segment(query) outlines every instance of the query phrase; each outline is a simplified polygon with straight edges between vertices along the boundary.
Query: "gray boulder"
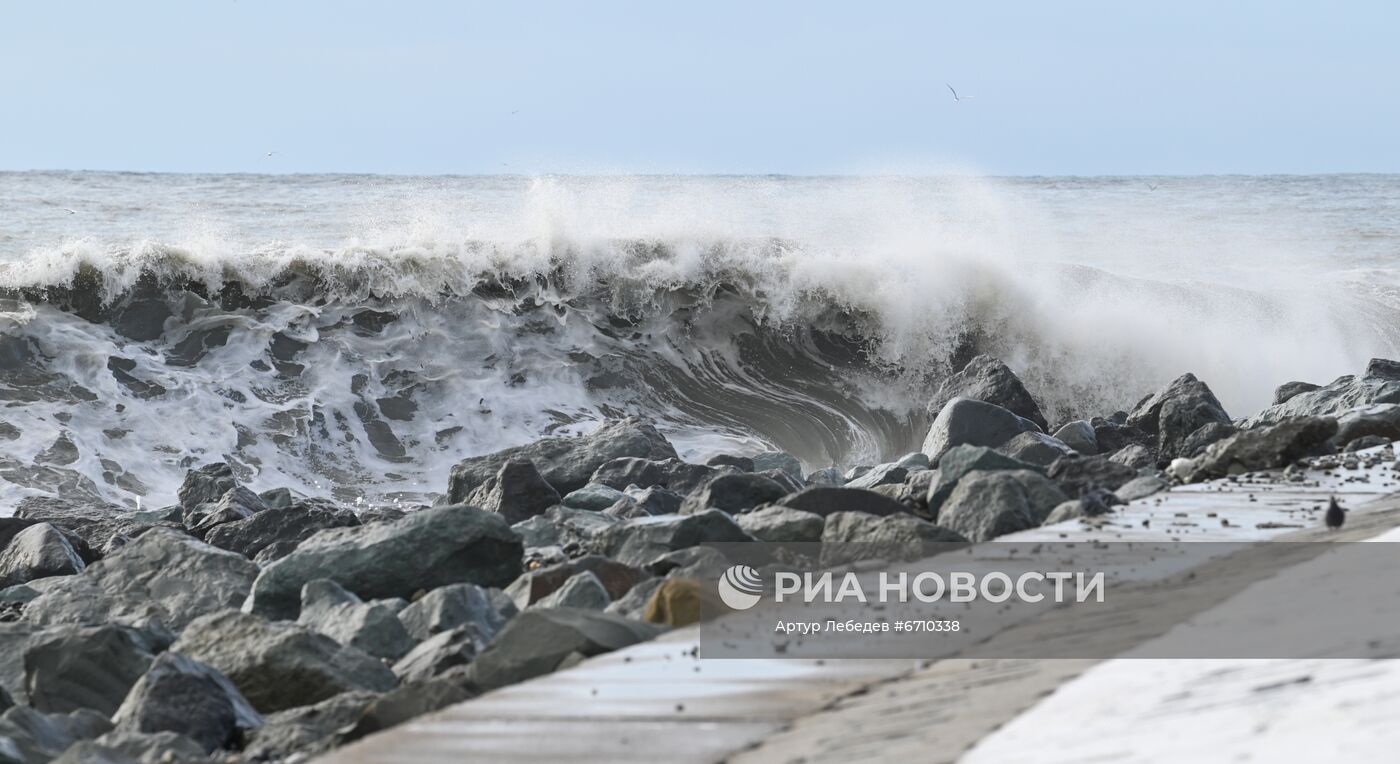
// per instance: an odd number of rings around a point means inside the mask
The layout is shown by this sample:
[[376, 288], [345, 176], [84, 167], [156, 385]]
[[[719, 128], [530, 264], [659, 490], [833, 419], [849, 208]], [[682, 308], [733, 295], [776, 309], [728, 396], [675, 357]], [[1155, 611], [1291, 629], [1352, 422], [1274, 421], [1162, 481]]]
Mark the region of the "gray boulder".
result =
[[895, 463], [888, 463], [875, 466], [859, 477], [847, 483], [844, 487], [852, 489], [873, 489], [878, 486], [903, 483], [909, 472], [907, 468]]
[[326, 577], [365, 599], [411, 598], [418, 590], [429, 590], [453, 583], [468, 582], [486, 586], [503, 586], [519, 575], [524, 545], [501, 516], [468, 506], [451, 505], [416, 511], [396, 521], [321, 531], [301, 543], [293, 552], [262, 569], [255, 582], [246, 607], [250, 612], [276, 619], [295, 618], [299, 609], [301, 588], [309, 581]]
[[706, 460], [706, 466], [717, 467], [733, 467], [744, 472], [751, 472], [755, 471], [755, 464], [753, 458], [727, 454], [718, 454]]
[[1047, 466], [1062, 456], [1076, 454], [1075, 450], [1055, 438], [1040, 432], [1022, 432], [996, 449], [1016, 460], [1043, 467]]
[[403, 682], [417, 682], [433, 678], [454, 667], [468, 665], [484, 647], [488, 640], [471, 624], [436, 634], [416, 646], [393, 666], [393, 672]]
[[754, 472], [763, 472], [771, 470], [778, 470], [786, 473], [794, 478], [801, 479], [803, 473], [801, 461], [791, 454], [781, 451], [768, 451], [757, 454], [752, 457]]
[[454, 666], [431, 678], [405, 682], [399, 687], [374, 699], [351, 727], [340, 731], [338, 738], [345, 742], [353, 741], [469, 699], [473, 696], [473, 692], [465, 685], [467, 672], [465, 668]]
[[35, 625], [120, 623], [139, 627], [154, 621], [175, 632], [199, 616], [241, 604], [258, 574], [257, 566], [238, 554], [216, 548], [180, 532], [157, 528], [144, 534], [111, 555], [88, 566], [81, 574], [64, 578], [25, 606], [22, 619]]
[[[754, 472], [754, 469], [742, 470], [737, 467], [702, 465], [683, 462], [678, 459], [654, 460], [629, 457], [608, 461], [597, 469], [590, 478], [590, 482], [605, 485], [618, 490], [625, 490], [630, 486], [663, 488], [685, 495], [699, 488], [718, 475], [734, 472]], [[744, 459], [748, 464], [752, 468], [752, 459]]]
[[1344, 376], [1322, 387], [1293, 394], [1286, 399], [1246, 419], [1242, 426], [1247, 429], [1280, 423], [1288, 419], [1309, 416], [1329, 416], [1338, 417], [1350, 409], [1371, 404], [1400, 404], [1400, 377], [1394, 370], [1396, 362], [1383, 359], [1372, 359], [1361, 376]]
[[297, 500], [288, 506], [269, 508], [245, 519], [219, 525], [208, 532], [205, 539], [209, 544], [252, 558], [259, 558], [265, 550], [273, 549], [277, 554], [258, 560], [268, 562], [282, 557], [302, 541], [321, 530], [358, 526], [362, 522], [352, 511], [338, 507], [331, 502], [317, 499]]
[[591, 657], [652, 639], [663, 630], [659, 627], [615, 615], [585, 610], [536, 608], [524, 611], [510, 622], [496, 638], [470, 665], [468, 676], [472, 685], [482, 692], [551, 673], [568, 659]]
[[255, 615], [229, 610], [201, 617], [189, 624], [171, 649], [217, 669], [227, 676], [254, 707], [261, 712], [268, 713], [317, 702], [342, 692], [357, 690], [384, 692], [396, 685], [395, 675], [378, 660], [355, 648], [341, 645], [331, 638], [312, 632], [297, 624], [267, 621]]
[[825, 517], [838, 512], [860, 512], [880, 516], [908, 512], [907, 508], [898, 502], [877, 492], [857, 488], [837, 487], [818, 487], [809, 488], [781, 499], [782, 506]]
[[966, 475], [974, 471], [1025, 470], [1038, 471], [1038, 467], [1018, 460], [990, 448], [982, 446], [960, 445], [949, 450], [941, 460], [936, 479], [927, 490], [926, 503], [929, 513], [936, 517], [941, 506], [952, 493], [958, 482]]
[[564, 506], [569, 508], [600, 512], [608, 509], [620, 500], [627, 499], [626, 495], [622, 491], [602, 484], [590, 483], [564, 496], [560, 502]]
[[1124, 502], [1130, 502], [1156, 494], [1168, 488], [1170, 484], [1165, 480], [1155, 475], [1144, 475], [1132, 480], [1115, 490], [1114, 494]]
[[955, 532], [974, 542], [987, 541], [1002, 535], [1039, 526], [1056, 506], [1069, 499], [1052, 481], [1039, 473], [1028, 471], [975, 471], [963, 476], [938, 512], [937, 524]]
[[48, 523], [38, 523], [21, 529], [0, 552], [0, 588], [5, 588], [45, 577], [75, 574], [83, 570], [87, 565], [59, 529]]
[[1279, 386], [1275, 391], [1273, 401], [1273, 405], [1278, 405], [1286, 402], [1296, 396], [1302, 393], [1311, 392], [1320, 389], [1320, 386], [1316, 384], [1298, 381], [1292, 381]]
[[647, 572], [634, 565], [630, 565], [599, 555], [593, 554], [528, 571], [524, 573], [505, 589], [504, 595], [516, 604], [517, 609], [522, 609], [551, 595], [573, 577], [584, 571], [592, 573], [602, 585], [610, 598], [618, 597], [649, 576]]
[[596, 536], [593, 543], [600, 553], [624, 564], [639, 567], [668, 552], [699, 545], [703, 543], [753, 541], [752, 537], [742, 530], [728, 513], [718, 510], [709, 510], [695, 514], [679, 516], [660, 516], [627, 520], [607, 528]]
[[1361, 438], [1372, 437], [1382, 438], [1388, 442], [1400, 439], [1400, 403], [1366, 405], [1347, 410], [1337, 417], [1338, 431], [1334, 438], [1336, 442], [1345, 444]]
[[326, 752], [340, 743], [339, 731], [353, 727], [379, 695], [364, 691], [352, 691], [339, 694], [315, 704], [289, 709], [264, 716], [264, 724], [246, 733], [242, 752], [245, 762], [290, 760], [297, 756], [314, 756]]
[[1115, 490], [1138, 476], [1138, 471], [1105, 455], [1095, 456], [1068, 456], [1060, 458], [1049, 467], [1046, 474], [1059, 485], [1064, 492], [1076, 498], [1093, 489]]
[[926, 544], [967, 543], [967, 538], [948, 528], [930, 523], [907, 514], [878, 517], [859, 512], [843, 512], [828, 516], [822, 538], [821, 562], [825, 567], [862, 560], [880, 559], [889, 560], [912, 560], [927, 557], [929, 553]]
[[825, 522], [822, 515], [781, 505], [774, 505], [736, 516], [736, 521], [741, 528], [756, 539], [763, 541], [783, 543], [794, 542], [815, 542], [821, 540]]
[[1327, 450], [1328, 443], [1337, 433], [1337, 421], [1331, 417], [1301, 417], [1270, 426], [1243, 431], [1228, 439], [1211, 445], [1203, 455], [1194, 460], [1186, 482], [1193, 482], [1247, 472], [1284, 467], [1302, 458], [1319, 454]]
[[611, 597], [599, 579], [593, 572], [585, 570], [574, 574], [557, 589], [534, 603], [529, 607], [557, 608], [562, 607], [592, 610], [604, 610], [611, 602]]
[[177, 493], [180, 507], [186, 512], [192, 512], [202, 504], [217, 502], [229, 491], [237, 487], [237, 482], [230, 465], [220, 462], [206, 465], [188, 472]]
[[957, 397], [961, 397], [993, 404], [1032, 422], [1042, 431], [1049, 428], [1037, 404], [1016, 375], [1001, 361], [990, 356], [980, 355], [974, 358], [960, 371], [944, 380], [929, 402], [928, 413], [935, 416], [941, 412], [950, 401]]
[[136, 733], [120, 730], [114, 730], [91, 740], [80, 740], [69, 747], [61, 756], [53, 760], [53, 764], [201, 764], [210, 761], [201, 745], [185, 736], [173, 732], [151, 733]]
[[686, 498], [680, 509], [681, 514], [694, 514], [711, 510], [720, 510], [731, 514], [750, 509], [760, 504], [776, 501], [789, 493], [787, 488], [770, 478], [757, 473], [736, 473], [720, 475]]
[[399, 612], [398, 618], [413, 639], [420, 642], [442, 632], [470, 625], [488, 640], [494, 636], [517, 610], [513, 605], [508, 612], [502, 612], [486, 589], [472, 584], [455, 584], [435, 589]]
[[1087, 420], [1076, 420], [1067, 423], [1056, 430], [1053, 435], [1055, 439], [1067, 445], [1079, 454], [1090, 455], [1100, 453], [1094, 426]]
[[1346, 443], [1341, 450], [1346, 453], [1352, 453], [1376, 447], [1386, 446], [1392, 442], [1390, 439], [1376, 435], [1367, 435], [1352, 440]]
[[365, 602], [333, 581], [326, 579], [317, 579], [305, 584], [301, 594], [301, 606], [298, 623], [311, 630], [329, 637], [344, 645], [352, 646], [374, 657], [396, 661], [414, 647], [415, 642], [401, 622], [396, 608], [381, 602]]
[[199, 744], [205, 752], [237, 746], [244, 734], [262, 724], [262, 718], [227, 677], [212, 667], [175, 652], [167, 652], [156, 658], [112, 716], [118, 730], [139, 733], [174, 733], [185, 736]]
[[235, 487], [224, 494], [217, 502], [202, 504], [184, 511], [184, 524], [191, 534], [202, 539], [213, 529], [224, 524], [244, 520], [268, 509], [257, 494], [244, 487]]
[[15, 706], [0, 714], [0, 741], [8, 741], [9, 745], [0, 744], [0, 753], [25, 764], [38, 764], [55, 759], [76, 742], [95, 738], [112, 730], [110, 722], [99, 714], [86, 708], [67, 714], [47, 714], [28, 706]]
[[1232, 425], [1218, 422], [1209, 422], [1198, 429], [1185, 438], [1177, 449], [1176, 456], [1183, 458], [1192, 458], [1201, 454], [1213, 443], [1223, 440], [1235, 434], [1239, 430]]
[[971, 445], [995, 448], [1005, 443], [1021, 433], [1039, 431], [1039, 426], [1030, 420], [1020, 417], [1008, 410], [992, 404], [963, 397], [955, 397], [943, 406], [931, 425], [921, 450], [930, 457], [931, 462], [941, 464], [940, 460], [947, 451], [958, 445]]
[[513, 524], [541, 514], [561, 501], [560, 494], [540, 473], [533, 462], [525, 458], [512, 458], [506, 460], [495, 474], [475, 489], [467, 503], [478, 506], [487, 511], [499, 514], [509, 523]]
[[1190, 373], [1178, 378], [1166, 387], [1149, 396], [1139, 403], [1128, 416], [1127, 424], [1157, 436], [1157, 447], [1159, 458], [1167, 459], [1181, 455], [1182, 446], [1187, 437], [1205, 425], [1212, 423], [1231, 425], [1231, 420], [1209, 387]]
[[627, 496], [637, 508], [646, 514], [653, 515], [674, 514], [678, 513], [684, 500], [684, 496], [668, 489], [656, 487], [639, 488], [635, 486], [629, 486], [625, 491]]
[[1136, 470], [1156, 465], [1156, 457], [1154, 453], [1142, 445], [1130, 444], [1109, 455], [1109, 460]]
[[31, 642], [24, 654], [25, 691], [31, 705], [46, 712], [66, 713], [86, 707], [109, 717], [116, 711], [131, 688], [146, 671], [157, 653], [168, 644], [168, 639], [158, 639], [146, 632], [117, 625], [103, 625], [92, 627], [60, 627]]
[[462, 502], [479, 486], [498, 473], [504, 462], [517, 457], [529, 459], [537, 466], [545, 479], [561, 494], [581, 488], [602, 464], [621, 457], [637, 457], [658, 460], [678, 457], [674, 449], [652, 425], [640, 419], [630, 418], [609, 421], [589, 435], [575, 438], [552, 437], [539, 440], [529, 444], [463, 460], [453, 467], [450, 475], [447, 497], [450, 502]]
[[846, 479], [842, 473], [837, 469], [833, 467], [828, 467], [816, 471], [807, 476], [805, 482], [810, 487], [840, 487], [845, 485]]

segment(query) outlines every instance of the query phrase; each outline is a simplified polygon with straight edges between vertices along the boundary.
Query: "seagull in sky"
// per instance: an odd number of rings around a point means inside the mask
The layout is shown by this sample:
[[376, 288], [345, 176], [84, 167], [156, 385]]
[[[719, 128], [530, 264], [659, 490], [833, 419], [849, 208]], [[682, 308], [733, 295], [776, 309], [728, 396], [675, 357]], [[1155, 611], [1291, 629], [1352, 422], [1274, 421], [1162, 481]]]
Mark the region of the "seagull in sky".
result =
[[966, 100], [973, 100], [974, 96], [960, 96], [954, 88], [949, 83], [945, 83], [952, 94], [954, 101], [958, 102]]
[[1151, 191], [1155, 192], [1155, 191], [1161, 186], [1149, 183], [1145, 183], [1150, 192]]
[[277, 152], [275, 151], [267, 151], [264, 158], [272, 158]]

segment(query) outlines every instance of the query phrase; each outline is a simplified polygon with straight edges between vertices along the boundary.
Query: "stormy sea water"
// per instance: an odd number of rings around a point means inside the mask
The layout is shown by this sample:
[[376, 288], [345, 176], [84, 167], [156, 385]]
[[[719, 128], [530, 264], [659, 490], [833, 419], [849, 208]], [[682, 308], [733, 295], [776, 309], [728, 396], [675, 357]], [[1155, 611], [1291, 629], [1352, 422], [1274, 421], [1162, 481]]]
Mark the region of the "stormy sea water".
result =
[[551, 434], [586, 432], [604, 418], [634, 412], [655, 421], [687, 459], [779, 448], [799, 456], [809, 468], [871, 463], [916, 449], [927, 427], [926, 401], [940, 378], [980, 351], [1011, 364], [1054, 422], [1130, 408], [1144, 393], [1189, 370], [1208, 382], [1234, 417], [1247, 416], [1268, 403], [1274, 386], [1292, 379], [1326, 382], [1400, 349], [1400, 176], [1137, 178], [982, 178], [209, 176], [95, 173], [0, 173], [0, 516], [29, 495], [82, 496], [129, 506], [169, 504], [187, 468], [225, 460], [256, 490], [281, 486], [351, 502], [422, 503], [443, 491], [453, 462]]

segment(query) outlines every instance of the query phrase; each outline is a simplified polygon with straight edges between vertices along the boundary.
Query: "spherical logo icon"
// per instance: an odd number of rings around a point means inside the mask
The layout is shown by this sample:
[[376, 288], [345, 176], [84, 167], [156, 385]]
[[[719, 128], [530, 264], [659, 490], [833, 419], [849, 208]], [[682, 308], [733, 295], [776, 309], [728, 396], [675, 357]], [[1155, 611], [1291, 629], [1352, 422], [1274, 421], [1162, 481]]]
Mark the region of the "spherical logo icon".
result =
[[737, 610], [746, 610], [756, 605], [760, 601], [763, 590], [763, 580], [761, 574], [753, 568], [745, 565], [734, 565], [727, 569], [718, 582], [718, 591], [721, 599], [729, 608]]

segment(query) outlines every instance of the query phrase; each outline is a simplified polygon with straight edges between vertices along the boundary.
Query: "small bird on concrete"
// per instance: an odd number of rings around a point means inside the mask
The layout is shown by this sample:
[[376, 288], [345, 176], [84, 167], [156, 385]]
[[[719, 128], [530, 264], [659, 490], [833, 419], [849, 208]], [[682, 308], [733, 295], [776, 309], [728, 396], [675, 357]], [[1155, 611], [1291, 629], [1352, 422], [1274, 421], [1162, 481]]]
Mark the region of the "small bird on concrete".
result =
[[1330, 499], [1328, 508], [1325, 514], [1325, 524], [1329, 529], [1336, 530], [1342, 527], [1345, 521], [1345, 512], [1333, 495]]

